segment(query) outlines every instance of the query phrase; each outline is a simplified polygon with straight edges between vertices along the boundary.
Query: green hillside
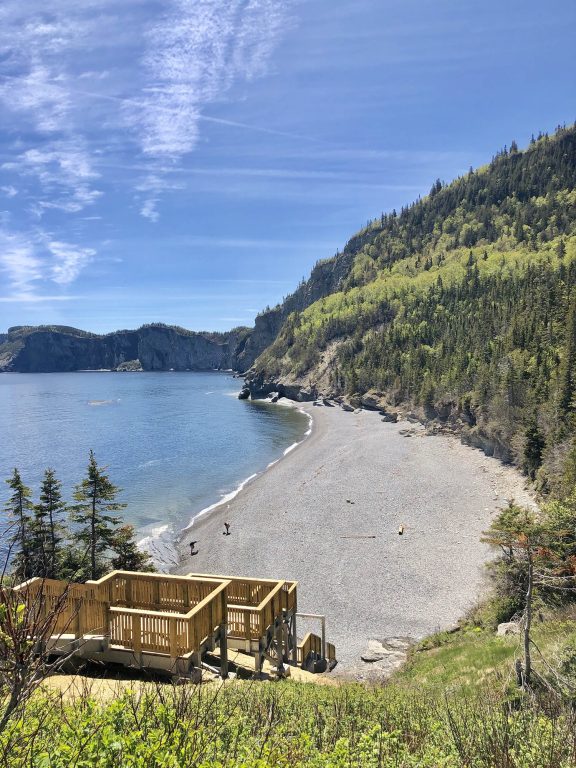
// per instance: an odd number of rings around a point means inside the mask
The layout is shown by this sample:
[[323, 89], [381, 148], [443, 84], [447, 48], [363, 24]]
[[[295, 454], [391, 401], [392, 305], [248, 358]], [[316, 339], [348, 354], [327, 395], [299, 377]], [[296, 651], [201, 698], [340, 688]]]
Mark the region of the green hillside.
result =
[[251, 375], [253, 380], [271, 379], [301, 381], [325, 394], [363, 393], [372, 388], [384, 391], [390, 403], [419, 407], [426, 418], [452, 421], [480, 440], [491, 443], [497, 454], [518, 463], [546, 489], [559, 490], [575, 470], [566, 464], [571, 445], [570, 428], [576, 405], [576, 128], [560, 128], [553, 137], [541, 136], [521, 153], [515, 144], [497, 155], [490, 164], [445, 186], [438, 180], [427, 197], [400, 211], [383, 215], [355, 236], [346, 247], [355, 251], [352, 266], [338, 291], [289, 316], [273, 344], [259, 357]]

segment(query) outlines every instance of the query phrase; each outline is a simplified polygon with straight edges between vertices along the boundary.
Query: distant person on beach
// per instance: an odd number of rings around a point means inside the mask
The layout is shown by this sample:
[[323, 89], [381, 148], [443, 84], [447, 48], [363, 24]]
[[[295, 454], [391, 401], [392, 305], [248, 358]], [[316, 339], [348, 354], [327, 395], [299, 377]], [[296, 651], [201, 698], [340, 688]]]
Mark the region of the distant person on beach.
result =
[[226, 536], [230, 535], [230, 523], [226, 522], [224, 523], [225, 531], [224, 533], [223, 531], [223, 535], [227, 535]]
[[197, 541], [191, 541], [189, 545], [190, 547], [190, 555], [192, 556], [198, 554], [198, 550], [195, 550], [195, 546], [197, 543]]

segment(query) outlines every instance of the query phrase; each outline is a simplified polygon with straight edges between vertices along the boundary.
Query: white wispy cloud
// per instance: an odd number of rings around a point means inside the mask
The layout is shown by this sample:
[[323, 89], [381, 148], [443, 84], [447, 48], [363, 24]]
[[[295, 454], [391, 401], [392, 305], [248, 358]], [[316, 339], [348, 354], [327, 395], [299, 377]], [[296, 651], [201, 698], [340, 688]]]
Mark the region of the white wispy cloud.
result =
[[151, 198], [146, 200], [145, 200], [140, 210], [141, 216], [148, 219], [155, 224], [159, 219], [159, 213], [157, 209], [158, 199]]
[[[147, 50], [142, 60], [147, 84], [138, 103], [131, 102], [124, 105], [124, 115], [138, 137], [144, 155], [153, 158], [177, 160], [193, 151], [199, 139], [203, 107], [223, 97], [236, 80], [248, 80], [264, 73], [271, 53], [287, 23], [290, 0], [170, 0], [162, 18], [151, 24], [146, 34]], [[159, 196], [165, 188], [160, 183], [152, 190], [155, 194], [142, 205], [141, 214], [152, 221], [157, 221]]]
[[5, 227], [0, 229], [0, 272], [6, 277], [1, 282], [9, 288], [10, 294], [4, 297], [5, 302], [10, 298], [16, 300], [43, 300], [47, 287], [56, 285], [64, 288], [73, 283], [84, 268], [97, 255], [95, 250], [52, 238], [49, 232], [37, 230], [30, 233], [14, 232]]
[[21, 235], [0, 230], [0, 269], [6, 276], [13, 295], [21, 298], [33, 294], [37, 284], [43, 278], [43, 265], [41, 259], [37, 255], [33, 244]]
[[[94, 126], [109, 139], [108, 144], [126, 140], [126, 128], [148, 167], [143, 182], [149, 185], [144, 196], [135, 191], [142, 217], [156, 222], [162, 195], [176, 188], [165, 181], [163, 171], [154, 171], [159, 160], [175, 165], [198, 145], [202, 120], [241, 129], [269, 131], [266, 127], [250, 126], [203, 114], [205, 107], [226, 97], [233, 83], [250, 80], [265, 73], [272, 53], [289, 22], [293, 0], [169, 0], [159, 5], [128, 0], [119, 5], [115, 0], [52, 0], [48, 8], [39, 0], [28, 0], [24, 5], [8, 0], [0, 8], [0, 100], [6, 115], [15, 114], [40, 138], [7, 165], [14, 173], [37, 178], [43, 194], [29, 208], [36, 218], [49, 209], [74, 215], [99, 199], [103, 192], [95, 188]], [[105, 57], [106, 68], [98, 67]], [[110, 56], [111, 49], [121, 55]]]
[[66, 286], [74, 282], [80, 273], [96, 254], [96, 250], [89, 248], [83, 248], [69, 243], [53, 240], [48, 242], [47, 247], [53, 258], [50, 277], [52, 281], [59, 285]]
[[137, 128], [144, 153], [154, 156], [178, 157], [192, 151], [198, 139], [202, 107], [221, 98], [236, 80], [252, 78], [264, 72], [270, 55], [287, 23], [290, 2], [285, 0], [171, 0], [162, 19], [151, 25], [146, 35], [147, 51], [143, 59], [148, 84], [140, 108], [129, 107], [129, 118]]

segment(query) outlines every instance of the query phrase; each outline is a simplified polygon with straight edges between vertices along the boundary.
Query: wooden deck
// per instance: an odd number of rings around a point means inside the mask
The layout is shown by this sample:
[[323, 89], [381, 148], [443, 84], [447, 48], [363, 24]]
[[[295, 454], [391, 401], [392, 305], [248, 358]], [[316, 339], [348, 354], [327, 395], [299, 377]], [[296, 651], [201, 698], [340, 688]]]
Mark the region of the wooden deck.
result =
[[226, 626], [228, 581], [212, 577], [193, 578], [168, 575], [114, 571], [101, 579], [80, 584], [36, 578], [17, 587], [32, 608], [47, 613], [56, 608], [57, 616], [53, 631], [52, 651], [63, 654], [74, 650], [79, 657], [113, 661], [127, 665], [169, 671], [175, 674], [188, 674], [192, 667], [199, 667], [202, 653], [213, 648], [216, 644], [220, 647], [222, 663], [221, 674], [227, 676], [227, 635]]
[[[256, 673], [260, 673], [265, 658], [275, 664], [281, 675], [285, 663], [297, 663], [296, 615], [297, 607], [297, 582], [293, 581], [231, 576], [216, 576], [228, 582], [227, 593], [228, 597], [227, 612], [228, 641], [229, 647], [256, 655]], [[204, 574], [188, 574], [193, 578], [205, 578]]]
[[101, 579], [81, 584], [35, 578], [15, 588], [32, 610], [48, 615], [55, 610], [56, 616], [49, 651], [63, 655], [72, 653], [78, 657], [119, 663], [129, 666], [161, 670], [177, 675], [189, 675], [199, 670], [203, 653], [218, 648], [221, 675], [226, 678], [228, 669], [228, 647], [254, 654], [256, 674], [260, 673], [265, 659], [276, 665], [279, 674], [283, 673], [285, 663], [304, 665], [309, 657], [335, 659], [334, 646], [322, 642], [320, 637], [309, 633], [299, 645], [296, 634], [297, 600], [297, 582], [292, 581], [200, 574], [176, 575], [114, 571]]

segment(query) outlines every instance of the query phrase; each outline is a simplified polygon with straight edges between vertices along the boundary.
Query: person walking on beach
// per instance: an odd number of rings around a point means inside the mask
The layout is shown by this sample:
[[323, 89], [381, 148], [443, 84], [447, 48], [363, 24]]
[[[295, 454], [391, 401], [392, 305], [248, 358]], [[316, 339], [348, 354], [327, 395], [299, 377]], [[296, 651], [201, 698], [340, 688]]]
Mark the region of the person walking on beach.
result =
[[195, 550], [195, 546], [197, 543], [197, 541], [191, 541], [189, 545], [190, 547], [190, 555], [192, 556], [198, 554], [198, 551], [200, 550]]
[[225, 532], [222, 534], [227, 536], [230, 535], [230, 523], [226, 522], [224, 522]]

